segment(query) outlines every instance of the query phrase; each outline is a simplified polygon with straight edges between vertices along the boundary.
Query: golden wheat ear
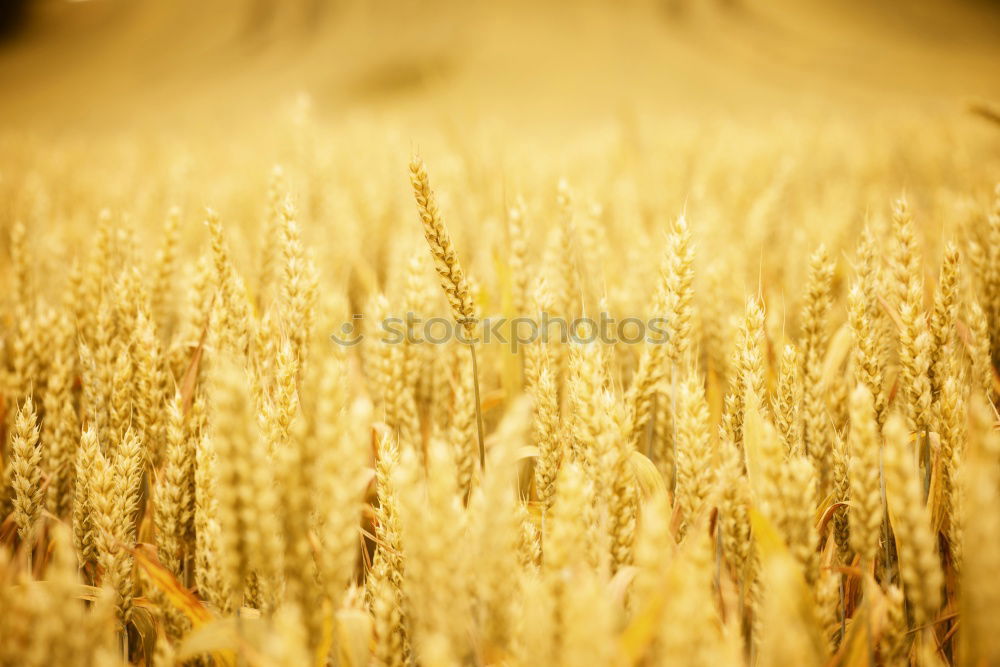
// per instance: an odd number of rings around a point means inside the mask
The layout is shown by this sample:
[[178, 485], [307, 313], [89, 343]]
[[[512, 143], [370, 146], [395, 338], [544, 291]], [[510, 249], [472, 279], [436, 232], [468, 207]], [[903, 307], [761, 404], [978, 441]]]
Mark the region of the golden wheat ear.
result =
[[[410, 177], [418, 212], [441, 285], [457, 324], [464, 329], [467, 340], [474, 341], [479, 320], [475, 308], [469, 282], [461, 266], [450, 236], [440, 215], [434, 193], [430, 188], [429, 179], [422, 159], [415, 155], [410, 162]], [[485, 468], [485, 442], [479, 384], [479, 372], [475, 344], [470, 342], [469, 346], [471, 357], [479, 449], [480, 468]]]

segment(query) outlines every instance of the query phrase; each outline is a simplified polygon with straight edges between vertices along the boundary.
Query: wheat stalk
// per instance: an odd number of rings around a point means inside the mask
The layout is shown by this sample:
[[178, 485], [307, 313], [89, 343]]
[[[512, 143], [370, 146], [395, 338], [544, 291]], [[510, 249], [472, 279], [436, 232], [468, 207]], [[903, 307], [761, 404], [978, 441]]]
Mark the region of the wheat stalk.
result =
[[[410, 161], [410, 176], [419, 215], [424, 228], [424, 234], [431, 252], [442, 287], [456, 321], [464, 330], [469, 340], [473, 339], [478, 321], [468, 280], [460, 264], [450, 236], [439, 213], [435, 196], [430, 187], [429, 180], [422, 159], [416, 156]], [[479, 376], [475, 345], [470, 342], [469, 347], [472, 361], [478, 437], [481, 467], [485, 467], [485, 448], [479, 391]]]

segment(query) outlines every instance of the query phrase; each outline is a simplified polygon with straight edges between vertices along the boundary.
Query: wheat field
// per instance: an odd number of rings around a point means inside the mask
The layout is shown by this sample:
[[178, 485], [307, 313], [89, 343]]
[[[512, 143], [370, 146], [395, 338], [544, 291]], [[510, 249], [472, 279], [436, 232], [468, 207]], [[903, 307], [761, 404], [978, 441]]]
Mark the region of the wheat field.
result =
[[[944, 45], [874, 31], [897, 48], [855, 81], [822, 72], [823, 44], [786, 46], [815, 78], [770, 65], [747, 82], [738, 71], [739, 49], [771, 15], [753, 3], [609, 9], [605, 3], [517, 10], [522, 29], [552, 35], [551, 56], [512, 98], [496, 46], [515, 29], [487, 11], [436, 0], [438, 14], [388, 5], [320, 24], [325, 39], [350, 34], [341, 24], [383, 27], [365, 84], [319, 83], [324, 50], [261, 47], [261, 82], [200, 80], [180, 63], [142, 98], [108, 73], [128, 67], [79, 45], [79, 73], [12, 78], [13, 62], [44, 64], [56, 53], [26, 41], [0, 51], [0, 79], [22, 82], [20, 98], [0, 110], [0, 590], [0, 665], [448, 666], [453, 665], [851, 665], [999, 665], [1000, 648], [1000, 125], [990, 103], [969, 102], [958, 89], [1000, 95], [986, 73], [998, 54], [985, 47], [960, 52], [966, 72], [951, 78]], [[618, 43], [595, 18], [640, 41], [654, 15], [677, 30], [621, 81], [606, 81], [607, 99], [583, 110], [589, 84], [570, 65], [607, 76]], [[735, 41], [691, 70], [670, 69], [685, 36], [726, 29]], [[864, 22], [826, 24], [817, 4], [793, 25], [864, 43]], [[608, 39], [562, 64], [568, 34], [548, 33], [556, 18]], [[666, 72], [676, 96], [615, 97]], [[485, 47], [449, 41], [449, 24], [475, 20]], [[116, 20], [135, 23], [133, 45], [165, 17], [149, 9]], [[93, 111], [72, 121], [50, 103], [65, 93]], [[565, 83], [559, 100], [534, 99], [556, 77]], [[463, 66], [449, 64], [449, 47], [470, 49]], [[134, 63], [160, 63], [151, 48], [135, 50]], [[98, 27], [107, 6], [78, 10]], [[728, 73], [721, 86], [708, 75], [712, 61]]]

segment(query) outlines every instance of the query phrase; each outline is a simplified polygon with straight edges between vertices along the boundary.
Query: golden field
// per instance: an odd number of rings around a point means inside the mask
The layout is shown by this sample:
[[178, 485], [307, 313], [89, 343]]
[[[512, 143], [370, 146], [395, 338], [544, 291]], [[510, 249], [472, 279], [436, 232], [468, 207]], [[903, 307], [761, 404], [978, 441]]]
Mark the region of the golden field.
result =
[[[0, 135], [0, 665], [33, 665], [989, 665], [1000, 664], [1000, 146], [998, 12], [985, 2], [919, 3], [885, 7], [809, 2], [454, 3], [450, 2], [140, 4], [30, 2], [26, 20], [0, 43]], [[513, 340], [546, 318], [566, 323], [561, 338]], [[390, 339], [410, 313], [418, 337], [447, 330], [447, 340]], [[607, 336], [586, 335], [601, 319], [614, 321]]]

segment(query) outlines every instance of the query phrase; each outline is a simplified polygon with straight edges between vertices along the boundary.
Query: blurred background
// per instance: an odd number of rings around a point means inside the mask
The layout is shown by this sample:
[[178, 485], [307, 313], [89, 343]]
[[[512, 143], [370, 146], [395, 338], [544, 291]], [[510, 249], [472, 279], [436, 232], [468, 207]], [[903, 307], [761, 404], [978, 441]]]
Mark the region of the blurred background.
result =
[[1000, 3], [977, 0], [873, 2], [865, 0], [657, 0], [556, 2], [429, 0], [416, 1], [264, 0], [0, 0], [0, 121], [6, 130], [71, 131], [193, 123], [205, 127], [256, 123], [279, 107], [328, 119], [384, 114], [458, 123], [469, 117], [506, 126], [560, 127], [631, 114], [748, 116], [809, 113], [891, 118], [901, 107], [933, 114], [968, 114], [969, 104], [1000, 102]]

